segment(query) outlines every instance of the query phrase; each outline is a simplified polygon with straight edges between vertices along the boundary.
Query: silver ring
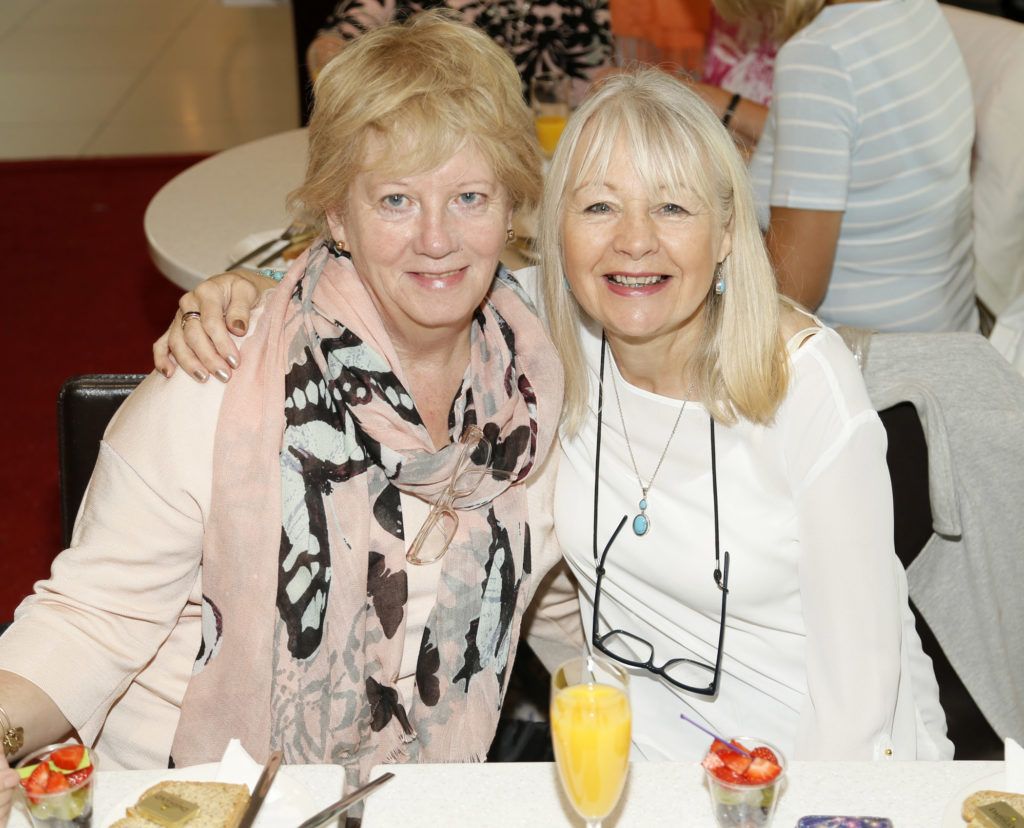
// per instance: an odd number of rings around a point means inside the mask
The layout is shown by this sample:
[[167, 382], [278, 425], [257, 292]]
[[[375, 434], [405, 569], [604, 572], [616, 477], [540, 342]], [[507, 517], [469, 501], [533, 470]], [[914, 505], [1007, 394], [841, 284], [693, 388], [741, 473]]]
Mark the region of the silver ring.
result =
[[201, 313], [197, 311], [190, 311], [182, 313], [181, 322], [181, 326], [183, 330], [187, 322], [193, 319], [201, 319]]

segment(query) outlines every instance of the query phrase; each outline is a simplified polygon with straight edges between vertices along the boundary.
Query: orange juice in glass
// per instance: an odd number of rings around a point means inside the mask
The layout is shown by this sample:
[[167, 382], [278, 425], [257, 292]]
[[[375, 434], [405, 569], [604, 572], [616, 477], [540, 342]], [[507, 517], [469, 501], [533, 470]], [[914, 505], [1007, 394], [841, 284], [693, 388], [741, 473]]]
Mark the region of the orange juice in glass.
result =
[[543, 73], [534, 76], [530, 83], [530, 98], [537, 137], [543, 152], [547, 157], [551, 157], [568, 119], [570, 107], [569, 102], [571, 85], [568, 76], [557, 74]]
[[589, 828], [599, 828], [601, 822], [614, 808], [622, 792], [628, 771], [631, 736], [631, 715], [628, 694], [628, 674], [618, 666], [601, 658], [579, 657], [563, 664], [553, 673], [550, 717], [555, 758], [563, 788], [573, 806]]
[[549, 158], [553, 155], [559, 139], [566, 125], [568, 119], [567, 115], [537, 115], [534, 120], [537, 137], [543, 152]]

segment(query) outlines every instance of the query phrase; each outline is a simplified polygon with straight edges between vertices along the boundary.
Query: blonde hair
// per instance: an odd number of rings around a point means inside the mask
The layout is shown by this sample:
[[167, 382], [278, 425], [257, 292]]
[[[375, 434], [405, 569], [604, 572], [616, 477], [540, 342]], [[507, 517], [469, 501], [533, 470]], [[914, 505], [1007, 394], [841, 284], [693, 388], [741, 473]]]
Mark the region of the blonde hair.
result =
[[739, 22], [753, 18], [758, 19], [767, 18], [771, 23], [773, 36], [780, 43], [787, 40], [811, 22], [827, 4], [827, 0], [713, 0], [715, 7], [724, 19], [734, 22]]
[[728, 287], [722, 296], [710, 290], [703, 307], [703, 331], [689, 363], [698, 397], [718, 421], [731, 424], [739, 417], [757, 423], [769, 423], [788, 388], [788, 357], [780, 330], [780, 298], [756, 217], [746, 167], [724, 127], [695, 93], [661, 71], [650, 69], [612, 76], [597, 87], [571, 118], [561, 138], [546, 179], [539, 224], [542, 306], [552, 339], [564, 362], [566, 386], [564, 424], [568, 434], [576, 434], [586, 415], [590, 388], [579, 331], [587, 317], [566, 286], [562, 242], [562, 222], [568, 195], [584, 181], [602, 180], [617, 142], [621, 138], [630, 149], [638, 173], [654, 194], [664, 185], [693, 192], [710, 215], [718, 239], [728, 229], [733, 248], [718, 270]]
[[327, 234], [326, 212], [342, 211], [352, 180], [365, 167], [368, 137], [375, 136], [384, 142], [385, 173], [397, 176], [430, 170], [443, 163], [467, 143], [471, 143], [489, 163], [515, 209], [536, 205], [541, 189], [541, 161], [533, 131], [531, 115], [523, 99], [519, 74], [510, 56], [481, 31], [437, 11], [415, 15], [407, 21], [375, 28], [352, 41], [319, 73], [314, 89], [315, 103], [309, 126], [309, 155], [304, 183], [289, 195], [289, 206], [293, 213]]

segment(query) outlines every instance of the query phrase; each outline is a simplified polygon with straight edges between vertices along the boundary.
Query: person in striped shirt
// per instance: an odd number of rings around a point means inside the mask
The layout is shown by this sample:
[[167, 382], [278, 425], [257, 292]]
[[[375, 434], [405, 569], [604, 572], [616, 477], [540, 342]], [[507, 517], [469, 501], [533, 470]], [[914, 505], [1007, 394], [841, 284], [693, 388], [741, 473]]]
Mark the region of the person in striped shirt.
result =
[[777, 56], [771, 109], [704, 85], [701, 90], [741, 143], [754, 146], [751, 169], [761, 220], [783, 292], [814, 310], [829, 324], [845, 324], [889, 331], [977, 331], [979, 323], [974, 293], [970, 163], [974, 132], [974, 109], [967, 71], [949, 26], [936, 0], [714, 0], [722, 14], [732, 18], [768, 13], [774, 16], [777, 36], [785, 41]]

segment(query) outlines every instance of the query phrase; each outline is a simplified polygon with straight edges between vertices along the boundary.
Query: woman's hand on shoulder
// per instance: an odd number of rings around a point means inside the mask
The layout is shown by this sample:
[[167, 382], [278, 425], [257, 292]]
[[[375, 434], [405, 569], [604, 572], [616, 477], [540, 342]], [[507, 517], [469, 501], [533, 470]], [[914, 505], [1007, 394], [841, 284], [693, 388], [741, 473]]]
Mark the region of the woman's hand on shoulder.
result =
[[252, 309], [256, 306], [264, 290], [277, 284], [272, 280], [244, 269], [220, 274], [205, 281], [179, 299], [179, 306], [167, 330], [153, 345], [154, 365], [161, 373], [170, 378], [178, 365], [199, 382], [205, 382], [211, 374], [225, 383], [230, 379], [232, 369], [239, 365], [239, 352], [230, 334], [242, 337], [247, 331]]
[[0, 750], [0, 828], [6, 826], [13, 803], [16, 789], [19, 783], [19, 777], [16, 771], [10, 770], [2, 750]]

